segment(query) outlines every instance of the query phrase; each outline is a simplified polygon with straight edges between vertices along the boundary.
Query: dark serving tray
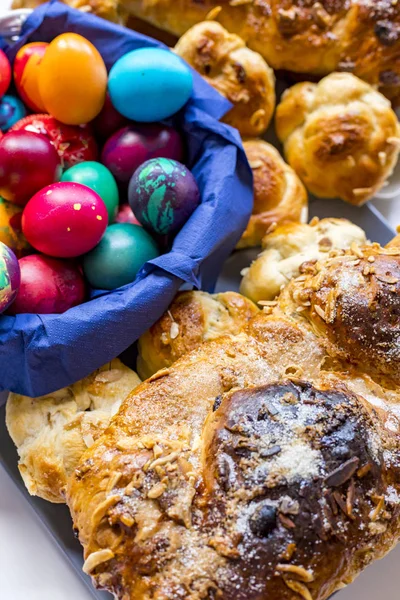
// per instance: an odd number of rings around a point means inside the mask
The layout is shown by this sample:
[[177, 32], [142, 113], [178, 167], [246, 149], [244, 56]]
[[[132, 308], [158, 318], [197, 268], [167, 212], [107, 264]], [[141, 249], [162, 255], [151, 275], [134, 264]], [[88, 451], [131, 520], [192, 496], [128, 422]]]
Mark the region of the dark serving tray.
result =
[[[106, 600], [112, 598], [109, 594], [97, 591], [92, 587], [90, 580], [81, 570], [83, 562], [81, 546], [72, 533], [71, 520], [68, 510], [65, 506], [53, 504], [31, 496], [27, 492], [20, 476], [17, 465], [18, 459], [17, 453], [6, 429], [5, 422], [5, 409], [3, 405], [0, 409], [0, 464], [7, 472], [53, 538], [58, 547], [72, 564], [78, 575], [83, 580], [96, 600]], [[364, 229], [371, 240], [385, 244], [392, 238], [395, 233], [379, 212], [370, 204], [357, 208], [340, 201], [331, 200], [313, 199], [310, 204], [310, 218], [314, 216], [325, 217], [344, 217], [350, 219]], [[218, 280], [217, 291], [238, 290], [241, 278], [240, 273], [241, 269], [249, 265], [259, 251], [252, 249], [234, 253], [227, 261]], [[0, 393], [0, 405], [6, 400], [6, 395]], [[398, 593], [393, 589], [394, 595], [390, 598], [386, 595], [387, 600], [394, 600]], [[341, 593], [340, 597], [345, 596], [347, 592]]]

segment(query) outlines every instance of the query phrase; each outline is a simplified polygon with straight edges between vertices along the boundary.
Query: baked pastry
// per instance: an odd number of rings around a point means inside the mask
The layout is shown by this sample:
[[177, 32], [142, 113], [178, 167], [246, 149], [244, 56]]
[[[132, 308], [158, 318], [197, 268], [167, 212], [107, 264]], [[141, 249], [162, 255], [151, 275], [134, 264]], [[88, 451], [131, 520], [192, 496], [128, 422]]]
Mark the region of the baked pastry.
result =
[[116, 413], [122, 401], [141, 381], [135, 373], [116, 359], [91, 375], [69, 387], [38, 398], [31, 398], [13, 393], [9, 395], [6, 407], [6, 425], [19, 453], [19, 470], [29, 493], [56, 503], [66, 502], [64, 494], [67, 477], [73, 472], [85, 450], [101, 435], [108, 424], [112, 415]]
[[253, 173], [254, 199], [253, 212], [246, 229], [236, 247], [241, 248], [258, 246], [271, 225], [287, 221], [299, 222], [304, 223], [308, 218], [308, 200], [307, 193], [299, 178], [293, 170], [283, 159], [274, 146], [260, 139], [245, 140], [243, 146]]
[[246, 332], [202, 344], [170, 367], [153, 376], [126, 399], [105, 434], [88, 449], [68, 483], [67, 498], [85, 554], [84, 568], [98, 587], [112, 592], [118, 600], [182, 599], [263, 600], [269, 598], [284, 600], [326, 600], [330, 595], [353, 580], [364, 567], [390, 550], [400, 536], [400, 426], [399, 413], [400, 249], [353, 245], [349, 251], [328, 253], [327, 260], [304, 267], [305, 272], [285, 289], [278, 302], [252, 320]]
[[[60, 0], [64, 3], [76, 9], [78, 9], [84, 12], [89, 12], [106, 19], [117, 23], [124, 24], [127, 18], [127, 14], [122, 4], [119, 0]], [[12, 4], [12, 8], [16, 9], [25, 8], [34, 8], [43, 3], [47, 0], [13, 0]]]
[[139, 352], [137, 367], [138, 372], [142, 379], [146, 379], [159, 370], [170, 366], [179, 358], [205, 341], [216, 339], [222, 335], [239, 333], [259, 311], [254, 303], [241, 295], [234, 292], [228, 292], [211, 295], [200, 291], [187, 291], [178, 294], [166, 313], [145, 333], [141, 337], [138, 344]]
[[346, 219], [325, 218], [321, 220], [314, 218], [309, 224], [291, 223], [284, 223], [265, 236], [262, 242], [263, 250], [256, 260], [246, 269], [242, 271], [243, 277], [240, 289], [241, 293], [255, 302], [273, 300], [279, 293], [280, 289], [288, 283], [292, 278], [297, 276], [302, 263], [311, 263], [324, 258], [334, 248], [345, 249], [353, 243], [363, 244], [366, 240], [364, 231]]
[[275, 107], [275, 78], [272, 70], [258, 52], [248, 49], [242, 39], [238, 36], [230, 33], [216, 21], [205, 21], [190, 28], [179, 40], [175, 47], [175, 52], [179, 55], [203, 76], [205, 80], [230, 101], [234, 106], [225, 116], [223, 120], [227, 123], [238, 129], [242, 136], [258, 136], [265, 132], [271, 120]]
[[322, 0], [318, 1], [286, 0], [122, 0], [123, 6], [131, 13], [176, 35], [181, 35], [196, 23], [207, 18], [218, 20], [227, 30], [240, 36], [251, 49], [260, 53], [273, 69], [281, 69], [320, 76], [335, 71], [344, 71], [353, 73], [381, 90], [397, 104], [400, 100], [400, 4], [391, 0]]
[[352, 204], [361, 205], [375, 194], [383, 185], [392, 172], [398, 158], [400, 147], [400, 126], [389, 101], [369, 85], [348, 73], [333, 73], [316, 84], [306, 82], [295, 85], [284, 93], [276, 112], [276, 132], [283, 143], [286, 158], [311, 193], [321, 197], [339, 197]]
[[[178, 0], [66, 0], [71, 5], [117, 21], [126, 12], [176, 36], [180, 36], [197, 23], [206, 19], [216, 19], [229, 31], [240, 36], [250, 49], [260, 53], [272, 68], [320, 76], [335, 71], [350, 72], [377, 87], [397, 106], [400, 102], [400, 4], [392, 0], [325, 0], [305, 2], [301, 0], [281, 0], [277, 2], [270, 0]], [[14, 8], [33, 7], [38, 5], [42, 0], [14, 0]]]

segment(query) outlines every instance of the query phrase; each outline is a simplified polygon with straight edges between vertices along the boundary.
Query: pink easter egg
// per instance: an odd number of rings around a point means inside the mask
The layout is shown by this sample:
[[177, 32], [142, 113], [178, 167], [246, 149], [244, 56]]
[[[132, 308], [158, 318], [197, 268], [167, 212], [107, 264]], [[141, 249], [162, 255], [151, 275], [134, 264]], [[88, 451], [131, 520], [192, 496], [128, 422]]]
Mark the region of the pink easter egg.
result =
[[88, 252], [98, 244], [104, 234], [108, 221], [108, 215], [106, 207], [99, 195], [90, 188], [81, 184], [72, 182], [59, 182], [46, 187], [34, 195], [25, 207], [22, 218], [22, 230], [29, 243], [37, 250], [51, 256], [65, 258], [77, 257]]
[[21, 274], [21, 284], [16, 298], [9, 310], [10, 314], [33, 313], [46, 314], [61, 313], [85, 301], [86, 289], [84, 278], [78, 265], [74, 262], [54, 259], [46, 256], [36, 255], [30, 255], [20, 259], [19, 263]]

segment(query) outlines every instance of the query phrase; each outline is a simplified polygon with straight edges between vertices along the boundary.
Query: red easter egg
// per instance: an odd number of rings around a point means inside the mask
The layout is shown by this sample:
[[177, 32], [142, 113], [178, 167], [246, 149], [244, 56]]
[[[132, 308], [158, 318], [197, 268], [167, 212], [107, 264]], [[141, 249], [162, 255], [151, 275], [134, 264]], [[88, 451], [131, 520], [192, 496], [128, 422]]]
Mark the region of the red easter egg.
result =
[[43, 112], [45, 108], [39, 92], [38, 77], [39, 67], [47, 48], [50, 44], [43, 42], [33, 42], [23, 46], [18, 52], [15, 58], [13, 68], [14, 80], [19, 96], [27, 106], [36, 112]]
[[19, 291], [15, 300], [8, 312], [12, 314], [31, 313], [47, 314], [62, 313], [70, 308], [79, 304], [85, 300], [86, 290], [85, 282], [79, 266], [74, 261], [64, 261], [40, 255], [30, 255], [20, 259], [21, 281]]
[[32, 114], [20, 120], [11, 127], [9, 131], [24, 130], [45, 135], [54, 145], [60, 157], [62, 166], [66, 169], [76, 164], [87, 161], [96, 161], [98, 157], [98, 149], [97, 144], [92, 132], [90, 125], [82, 125], [76, 126], [66, 125], [58, 121], [50, 115], [46, 114]]
[[0, 98], [5, 94], [10, 84], [11, 80], [11, 67], [8, 59], [4, 52], [0, 49]]
[[128, 223], [137, 225], [141, 225], [135, 216], [129, 204], [120, 205], [116, 216], [114, 220], [115, 223]]
[[108, 222], [108, 215], [106, 207], [99, 195], [90, 188], [84, 185], [72, 182], [60, 182], [46, 187], [34, 195], [25, 207], [22, 218], [22, 230], [29, 243], [37, 250], [51, 256], [66, 258], [76, 257], [86, 253], [92, 249], [98, 244], [104, 233]]
[[54, 147], [45, 136], [25, 131], [13, 131], [6, 134], [0, 139], [0, 195], [7, 200], [19, 205], [23, 205], [40, 189], [58, 180], [61, 174], [60, 159]]
[[107, 93], [104, 105], [101, 111], [92, 123], [97, 137], [105, 141], [108, 138], [119, 129], [120, 129], [129, 123], [129, 120], [117, 111], [112, 104], [108, 93]]

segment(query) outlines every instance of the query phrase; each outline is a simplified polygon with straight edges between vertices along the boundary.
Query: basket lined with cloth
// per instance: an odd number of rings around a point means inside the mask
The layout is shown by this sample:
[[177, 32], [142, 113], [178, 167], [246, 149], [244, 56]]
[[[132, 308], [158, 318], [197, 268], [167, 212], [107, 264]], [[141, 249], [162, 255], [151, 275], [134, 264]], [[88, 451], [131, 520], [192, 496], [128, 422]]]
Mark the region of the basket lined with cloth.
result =
[[[175, 238], [170, 251], [145, 264], [133, 283], [113, 291], [96, 293], [90, 301], [57, 315], [26, 314], [0, 317], [0, 390], [10, 390], [31, 396], [43, 395], [80, 379], [118, 355], [131, 345], [166, 309], [182, 283], [208, 290], [213, 288], [221, 266], [234, 247], [246, 225], [252, 208], [252, 178], [238, 132], [217, 120], [230, 108], [230, 104], [193, 72], [194, 80], [193, 94], [187, 105], [170, 122], [184, 134], [187, 147], [187, 164], [195, 177], [201, 193], [201, 203]], [[102, 55], [108, 70], [125, 53], [141, 47], [166, 47], [157, 41], [89, 14], [83, 14], [58, 2], [50, 2], [33, 11], [23, 24], [17, 41], [7, 43], [4, 29], [1, 44], [11, 62], [23, 44], [35, 41], [50, 41], [60, 34], [68, 31], [81, 34], [94, 44]]]

